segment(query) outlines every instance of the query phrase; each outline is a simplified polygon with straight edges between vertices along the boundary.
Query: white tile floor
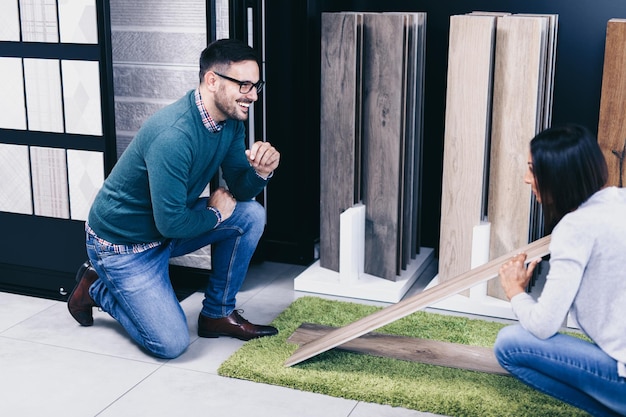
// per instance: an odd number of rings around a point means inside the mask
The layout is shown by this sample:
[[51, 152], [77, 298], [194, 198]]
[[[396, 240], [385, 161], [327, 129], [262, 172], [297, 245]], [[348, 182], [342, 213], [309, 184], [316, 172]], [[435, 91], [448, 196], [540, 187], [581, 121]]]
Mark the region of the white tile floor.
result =
[[[196, 321], [200, 310], [202, 294], [195, 293], [181, 303], [187, 315], [192, 344], [182, 356], [174, 360], [159, 360], [147, 355], [133, 344], [119, 325], [105, 313], [94, 311], [95, 325], [88, 328], [79, 326], [68, 313], [65, 302], [55, 301], [0, 292], [0, 416], [15, 417], [48, 416], [78, 417], [197, 416], [276, 417], [382, 417], [434, 416], [428, 413], [343, 399], [274, 386], [217, 376], [218, 366], [245, 343], [232, 338], [206, 339], [197, 337]], [[269, 323], [299, 296], [312, 295], [293, 291], [293, 279], [306, 267], [266, 262], [251, 267], [246, 281], [238, 297], [238, 307], [245, 310], [244, 316], [252, 322]], [[425, 284], [421, 278], [406, 296], [421, 290]]]

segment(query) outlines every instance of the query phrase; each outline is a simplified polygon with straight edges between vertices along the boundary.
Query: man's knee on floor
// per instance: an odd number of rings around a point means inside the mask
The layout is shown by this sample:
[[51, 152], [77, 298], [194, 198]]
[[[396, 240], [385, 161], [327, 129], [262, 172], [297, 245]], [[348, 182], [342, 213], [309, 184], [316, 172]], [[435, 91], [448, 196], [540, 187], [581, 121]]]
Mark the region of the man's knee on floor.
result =
[[144, 344], [144, 348], [152, 355], [163, 359], [173, 359], [181, 355], [188, 347], [190, 343], [189, 335], [186, 328], [186, 332], [175, 337], [168, 337], [158, 340], [149, 341]]

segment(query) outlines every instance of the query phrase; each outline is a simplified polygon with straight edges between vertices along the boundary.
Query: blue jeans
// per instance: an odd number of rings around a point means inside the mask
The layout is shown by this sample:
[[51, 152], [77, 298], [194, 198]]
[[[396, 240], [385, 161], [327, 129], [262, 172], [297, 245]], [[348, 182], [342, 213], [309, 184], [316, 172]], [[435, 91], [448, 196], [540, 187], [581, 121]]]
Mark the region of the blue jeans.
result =
[[535, 337], [519, 325], [504, 327], [499, 333], [494, 348], [495, 355], [502, 367], [524, 383], [544, 393], [583, 410], [595, 416], [613, 416], [626, 415], [626, 378], [620, 377], [617, 372], [617, 362], [601, 350], [597, 345], [569, 335], [559, 334], [544, 340]]
[[[227, 316], [236, 308], [236, 296], [246, 276], [249, 263], [264, 229], [265, 221], [265, 211], [257, 201], [238, 202], [231, 217], [209, 232], [193, 238], [168, 240], [155, 247], [147, 245], [112, 245], [87, 232], [87, 253], [99, 277], [90, 288], [90, 294], [94, 301], [121, 324], [135, 342], [155, 356], [162, 358], [174, 358], [183, 353], [190, 341], [186, 318], [172, 288], [169, 276], [169, 258], [189, 253], [208, 245], [212, 245], [211, 268], [212, 272], [206, 288], [201, 314], [215, 318]], [[194, 209], [206, 209], [206, 199], [201, 199]]]

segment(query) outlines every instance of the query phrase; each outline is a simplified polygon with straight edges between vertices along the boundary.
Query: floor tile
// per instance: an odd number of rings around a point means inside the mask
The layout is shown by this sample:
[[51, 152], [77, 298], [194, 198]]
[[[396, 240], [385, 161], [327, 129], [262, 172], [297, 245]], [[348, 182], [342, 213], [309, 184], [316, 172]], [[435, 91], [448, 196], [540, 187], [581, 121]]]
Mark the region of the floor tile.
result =
[[2, 397], [0, 404], [0, 416], [44, 416], [87, 417], [96, 415], [138, 384], [158, 368], [158, 365], [128, 360], [42, 344], [10, 339], [0, 336], [0, 390]]
[[8, 293], [4, 293], [0, 292], [0, 333], [38, 313], [54, 305], [56, 301]]
[[210, 415], [215, 416], [289, 417], [347, 417], [357, 402], [274, 386], [221, 377], [209, 374], [164, 366], [103, 412], [99, 417], [128, 417], [145, 416], [158, 417]]
[[80, 326], [69, 314], [66, 303], [58, 301], [55, 305], [37, 314], [2, 333], [5, 337], [61, 347], [77, 349], [83, 351], [155, 363], [164, 362], [147, 354], [138, 347], [128, 336], [124, 329], [113, 319], [107, 314], [94, 309], [94, 325], [89, 327]]

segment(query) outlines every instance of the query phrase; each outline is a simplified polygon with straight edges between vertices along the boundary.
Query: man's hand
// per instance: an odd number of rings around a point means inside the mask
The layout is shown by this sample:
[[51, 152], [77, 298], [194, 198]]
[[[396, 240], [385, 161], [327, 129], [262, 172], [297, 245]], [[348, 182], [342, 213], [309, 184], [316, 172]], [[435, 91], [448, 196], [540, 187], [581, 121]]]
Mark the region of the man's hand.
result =
[[210, 196], [207, 205], [213, 207], [219, 211], [221, 215], [221, 221], [224, 221], [229, 218], [232, 214], [235, 208], [236, 204], [236, 200], [230, 192], [222, 187], [218, 187]]
[[245, 151], [248, 160], [250, 164], [261, 177], [266, 178], [278, 167], [280, 159], [280, 154], [269, 142], [257, 141], [252, 146], [250, 149]]
[[527, 269], [524, 265], [527, 256], [524, 252], [515, 256], [509, 261], [502, 265], [499, 270], [500, 281], [506, 295], [509, 300], [517, 294], [524, 292], [532, 276], [534, 269], [541, 262], [541, 258], [529, 263]]

